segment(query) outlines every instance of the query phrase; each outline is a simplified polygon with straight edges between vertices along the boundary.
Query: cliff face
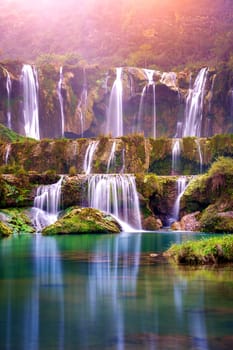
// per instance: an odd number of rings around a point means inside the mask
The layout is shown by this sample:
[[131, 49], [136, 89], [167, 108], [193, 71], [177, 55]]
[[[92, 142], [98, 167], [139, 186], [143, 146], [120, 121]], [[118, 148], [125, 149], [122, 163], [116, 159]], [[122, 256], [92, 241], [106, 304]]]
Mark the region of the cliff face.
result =
[[[74, 140], [66, 139], [51, 140], [47, 139], [36, 141], [29, 139], [24, 139], [12, 142], [7, 140], [0, 142], [0, 168], [2, 173], [16, 173], [20, 168], [26, 171], [36, 171], [37, 173], [52, 172], [59, 174], [66, 174], [72, 172], [72, 174], [81, 174], [86, 172], [85, 161], [87, 165], [89, 159], [92, 173], [154, 173], [165, 176], [170, 175], [194, 175], [205, 171], [218, 156], [233, 156], [233, 135], [217, 135], [211, 138], [205, 138], [199, 139], [192, 137], [183, 138], [178, 140], [181, 146], [181, 151], [175, 166], [173, 156], [174, 139], [147, 139], [140, 135], [135, 135], [116, 138], [101, 137], [93, 139], [78, 139]], [[92, 154], [90, 149], [94, 146]], [[91, 153], [91, 160], [89, 157]]]
[[[40, 138], [55, 138], [63, 136], [72, 137], [88, 137], [101, 135], [109, 133], [107, 126], [110, 113], [114, 113], [109, 107], [111, 95], [116, 77], [116, 70], [97, 66], [62, 66], [62, 77], [60, 66], [51, 63], [46, 65], [37, 66], [38, 86], [38, 104]], [[189, 91], [190, 77], [193, 85], [198, 72], [187, 71], [174, 74], [153, 71], [152, 80], [148, 80], [148, 71], [137, 68], [123, 68], [121, 72], [123, 120], [123, 135], [140, 132], [147, 136], [168, 137], [180, 136], [178, 128], [184, 121], [186, 98]], [[219, 133], [228, 133], [233, 131], [233, 118], [232, 73], [229, 68], [221, 67], [217, 69], [209, 69], [204, 91], [203, 112], [201, 130], [201, 136], [209, 136]], [[25, 125], [23, 113], [24, 96], [23, 95], [22, 72], [23, 62], [6, 62], [0, 65], [0, 122], [8, 126], [8, 113], [11, 112], [11, 122], [13, 130], [23, 135], [25, 134]], [[11, 82], [10, 92], [7, 91], [7, 79], [9, 75]], [[63, 109], [64, 119], [64, 136], [62, 130], [62, 113], [61, 108]], [[59, 93], [62, 100], [62, 107], [59, 100]], [[155, 118], [155, 125], [151, 125]]]

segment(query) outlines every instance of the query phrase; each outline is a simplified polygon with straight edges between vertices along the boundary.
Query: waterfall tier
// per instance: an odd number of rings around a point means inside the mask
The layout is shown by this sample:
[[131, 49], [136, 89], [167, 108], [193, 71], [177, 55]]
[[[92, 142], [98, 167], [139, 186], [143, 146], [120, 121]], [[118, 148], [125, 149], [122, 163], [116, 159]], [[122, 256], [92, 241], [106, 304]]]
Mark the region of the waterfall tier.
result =
[[61, 202], [61, 188], [63, 177], [61, 177], [58, 182], [50, 185], [42, 185], [38, 187], [34, 201], [34, 205], [32, 210], [33, 220], [34, 225], [36, 228], [37, 232], [41, 231], [45, 227], [53, 223], [57, 220]]
[[94, 175], [90, 175], [88, 179], [88, 200], [89, 206], [112, 214], [117, 218], [123, 221], [135, 229], [141, 229], [141, 222], [139, 204], [138, 194], [137, 193], [135, 179], [133, 175], [123, 175], [101, 174]]
[[39, 85], [38, 80], [37, 72], [36, 68], [26, 64], [23, 65], [21, 78], [23, 87], [23, 110], [24, 124], [25, 136], [33, 138], [40, 139], [39, 119], [38, 96]]
[[202, 129], [203, 107], [205, 89], [208, 72], [208, 68], [202, 68], [198, 74], [194, 83], [193, 88], [190, 88], [188, 95], [186, 99], [185, 116], [183, 133], [183, 137], [189, 136], [193, 136], [200, 137]]

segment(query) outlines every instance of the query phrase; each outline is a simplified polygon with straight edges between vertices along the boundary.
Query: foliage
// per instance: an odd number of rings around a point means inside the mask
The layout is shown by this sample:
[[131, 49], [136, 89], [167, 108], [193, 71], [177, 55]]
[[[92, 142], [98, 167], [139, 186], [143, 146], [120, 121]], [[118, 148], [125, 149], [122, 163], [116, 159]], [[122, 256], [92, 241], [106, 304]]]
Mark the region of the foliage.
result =
[[20, 234], [25, 233], [31, 233], [35, 232], [35, 230], [32, 226], [31, 220], [29, 218], [29, 213], [24, 209], [12, 208], [8, 208], [10, 209], [3, 209], [0, 211], [8, 216], [8, 224], [12, 232]]
[[3, 237], [6, 236], [4, 237], [8, 236], [13, 233], [13, 231], [9, 226], [4, 223], [5, 222], [0, 221], [0, 237], [3, 236]]
[[1, 124], [0, 125], [0, 141], [5, 142], [26, 141], [24, 140], [28, 139], [16, 133], [10, 129], [9, 129], [5, 126]]
[[[166, 0], [162, 1], [152, 0], [143, 3], [139, 0], [112, 1], [88, 0], [79, 4], [74, 0], [59, 3], [54, 0], [30, 3], [26, 1], [20, 1], [14, 2], [14, 7], [11, 1], [2, 0], [0, 6], [0, 18], [1, 28], [0, 51], [4, 59], [20, 57], [27, 61], [39, 57], [37, 62], [44, 63], [54, 60], [60, 64], [64, 62], [75, 66], [83, 57], [89, 61], [121, 66], [127, 64], [146, 67], [166, 69], [187, 64], [194, 66], [214, 63], [219, 60], [230, 61], [232, 54], [232, 40], [233, 36], [232, 23], [233, 4], [231, 0], [200, 0], [196, 3], [191, 0]], [[69, 55], [63, 55], [66, 51]]]
[[217, 237], [207, 238], [196, 241], [188, 241], [181, 244], [175, 244], [171, 246], [167, 252], [167, 254], [171, 257], [178, 263], [182, 263], [191, 265], [194, 264], [211, 264], [229, 262], [233, 262], [233, 236], [229, 235], [223, 235], [225, 236]]

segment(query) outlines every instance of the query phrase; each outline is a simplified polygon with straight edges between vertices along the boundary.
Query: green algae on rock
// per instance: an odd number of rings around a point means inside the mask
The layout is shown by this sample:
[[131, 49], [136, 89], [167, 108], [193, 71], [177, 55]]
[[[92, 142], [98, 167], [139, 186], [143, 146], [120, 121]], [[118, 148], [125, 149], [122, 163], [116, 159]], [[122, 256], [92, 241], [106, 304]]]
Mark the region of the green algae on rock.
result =
[[45, 235], [73, 234], [92, 233], [120, 233], [120, 226], [116, 220], [110, 215], [102, 212], [96, 209], [90, 208], [85, 208], [73, 207], [63, 216], [55, 223], [43, 229], [42, 234]]

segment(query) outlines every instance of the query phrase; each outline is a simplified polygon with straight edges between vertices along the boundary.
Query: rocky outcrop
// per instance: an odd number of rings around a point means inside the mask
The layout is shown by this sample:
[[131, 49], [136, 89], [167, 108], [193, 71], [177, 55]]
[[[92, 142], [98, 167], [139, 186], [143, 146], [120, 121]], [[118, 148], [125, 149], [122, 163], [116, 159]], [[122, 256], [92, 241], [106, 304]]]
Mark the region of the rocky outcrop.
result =
[[[60, 79], [60, 72], [61, 66], [56, 63], [49, 63], [38, 65], [37, 71], [39, 86], [38, 94], [39, 106], [39, 121], [41, 138], [55, 138], [65, 136], [70, 137], [95, 137], [106, 134], [107, 115], [111, 91], [116, 75], [116, 69], [102, 67], [94, 65], [64, 65], [62, 71], [62, 80], [60, 86], [64, 115], [64, 136], [62, 133], [61, 108], [58, 95], [58, 83]], [[186, 70], [184, 72], [166, 73], [154, 71], [153, 78], [155, 86], [156, 112], [156, 137], [174, 137], [177, 133], [177, 125], [184, 122], [185, 100], [188, 93], [190, 78], [194, 81], [198, 71], [193, 72]], [[146, 137], [153, 136], [152, 120], [154, 116], [154, 103], [153, 84], [150, 84], [144, 70], [140, 68], [124, 67], [122, 71], [122, 77], [123, 95], [122, 99], [123, 113], [124, 135], [142, 131]], [[206, 85], [204, 101], [202, 131], [201, 136], [207, 137], [217, 134], [225, 134], [233, 131], [232, 112], [232, 72], [230, 68], [222, 67], [209, 69]], [[23, 104], [23, 93], [21, 79], [21, 74], [23, 62], [13, 61], [0, 64], [0, 123], [7, 125], [7, 112], [10, 103], [11, 118], [13, 130], [24, 135]], [[146, 104], [143, 108], [143, 116], [140, 117], [140, 107], [142, 110], [142, 90], [147, 86]], [[6, 87], [7, 75], [9, 75], [11, 81], [10, 102]], [[143, 125], [141, 129], [138, 124]]]
[[200, 231], [201, 225], [199, 221], [200, 216], [200, 212], [196, 212], [189, 214], [185, 215], [182, 217], [180, 222], [174, 222], [171, 226], [171, 227], [173, 230], [192, 231]]
[[117, 221], [110, 215], [102, 212], [96, 209], [90, 208], [74, 208], [67, 213], [58, 220], [57, 220], [55, 224], [49, 226], [43, 229], [42, 234], [45, 235], [75, 234], [92, 233], [119, 233], [121, 229]]
[[[92, 158], [92, 173], [136, 173], [144, 173], [148, 172], [166, 176], [174, 173], [172, 166], [172, 149], [174, 140], [170, 139], [151, 139], [145, 138], [141, 135], [132, 135], [115, 138], [100, 137], [93, 139], [58, 139], [54, 140], [44, 139], [40, 141], [24, 138], [17, 141], [17, 134], [12, 133], [10, 130], [3, 127], [0, 130], [0, 169], [2, 173], [17, 173], [21, 168], [27, 172], [34, 171], [41, 173], [50, 172], [68, 174], [73, 167], [72, 173], [80, 174], [84, 173], [84, 162], [87, 150], [91, 143], [96, 142], [97, 144], [95, 151]], [[181, 146], [181, 151], [179, 159], [179, 167], [175, 169], [175, 175], [191, 175], [198, 174], [205, 171], [218, 156], [225, 155], [233, 157], [233, 135], [217, 135], [211, 138], [200, 139], [188, 137], [180, 140]], [[112, 161], [108, 163], [114, 146], [115, 144], [115, 150]]]
[[0, 222], [0, 237], [6, 237], [12, 234], [13, 232], [13, 230], [3, 222], [1, 220]]

